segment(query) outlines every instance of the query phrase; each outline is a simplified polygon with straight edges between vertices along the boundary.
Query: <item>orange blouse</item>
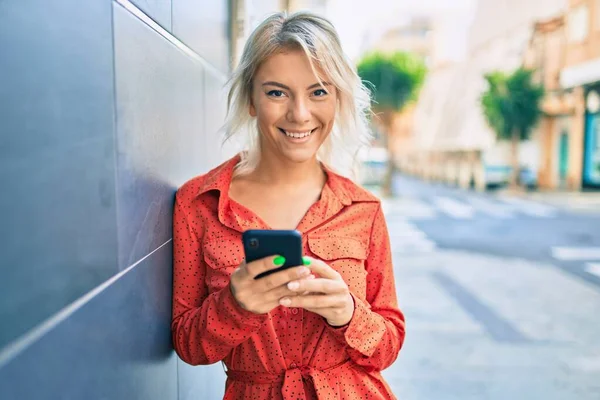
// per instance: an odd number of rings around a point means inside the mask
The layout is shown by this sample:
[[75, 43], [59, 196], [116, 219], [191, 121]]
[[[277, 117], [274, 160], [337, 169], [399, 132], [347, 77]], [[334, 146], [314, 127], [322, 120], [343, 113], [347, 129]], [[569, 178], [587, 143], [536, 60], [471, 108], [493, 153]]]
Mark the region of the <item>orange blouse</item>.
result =
[[353, 318], [349, 324], [341, 328], [330, 327], [321, 316], [299, 308], [278, 307], [267, 314], [260, 315], [244, 310], [238, 305], [229, 288], [230, 275], [243, 260], [242, 232], [248, 229], [269, 229], [266, 223], [251, 211], [227, 196], [233, 171], [239, 160], [237, 156], [208, 173], [190, 180], [178, 190], [174, 207], [173, 236], [174, 256], [172, 333], [175, 350], [184, 362], [195, 365], [224, 361], [227, 368], [225, 399], [395, 399], [380, 373], [395, 361], [405, 338], [404, 317], [397, 304], [389, 239], [385, 221], [378, 199], [345, 178], [326, 169], [327, 179], [320, 198], [308, 211], [297, 228], [303, 235], [303, 253], [324, 261], [341, 274], [349, 288], [355, 303]]

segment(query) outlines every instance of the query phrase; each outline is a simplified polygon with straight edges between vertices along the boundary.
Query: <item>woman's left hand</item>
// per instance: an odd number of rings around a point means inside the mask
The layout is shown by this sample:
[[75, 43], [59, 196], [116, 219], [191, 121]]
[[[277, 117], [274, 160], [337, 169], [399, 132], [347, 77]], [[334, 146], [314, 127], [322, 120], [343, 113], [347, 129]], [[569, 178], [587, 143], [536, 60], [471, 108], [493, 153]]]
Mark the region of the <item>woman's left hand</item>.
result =
[[339, 327], [347, 324], [351, 321], [354, 311], [354, 301], [346, 284], [339, 273], [322, 261], [313, 258], [305, 257], [311, 261], [308, 266], [313, 274], [317, 274], [318, 278], [292, 281], [288, 283], [288, 289], [300, 294], [300, 295], [292, 297], [285, 297], [280, 300], [281, 305], [287, 307], [299, 307], [315, 313], [325, 318], [328, 324], [335, 327]]

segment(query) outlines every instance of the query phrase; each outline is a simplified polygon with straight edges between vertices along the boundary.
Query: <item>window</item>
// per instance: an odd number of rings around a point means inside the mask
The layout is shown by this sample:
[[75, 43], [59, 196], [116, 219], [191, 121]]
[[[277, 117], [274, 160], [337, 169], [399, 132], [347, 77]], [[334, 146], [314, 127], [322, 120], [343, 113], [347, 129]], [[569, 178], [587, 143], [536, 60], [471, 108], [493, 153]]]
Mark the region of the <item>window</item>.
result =
[[571, 42], [579, 42], [583, 41], [587, 38], [589, 31], [589, 10], [587, 4], [584, 4], [577, 7], [573, 8], [569, 15], [568, 20], [569, 38]]

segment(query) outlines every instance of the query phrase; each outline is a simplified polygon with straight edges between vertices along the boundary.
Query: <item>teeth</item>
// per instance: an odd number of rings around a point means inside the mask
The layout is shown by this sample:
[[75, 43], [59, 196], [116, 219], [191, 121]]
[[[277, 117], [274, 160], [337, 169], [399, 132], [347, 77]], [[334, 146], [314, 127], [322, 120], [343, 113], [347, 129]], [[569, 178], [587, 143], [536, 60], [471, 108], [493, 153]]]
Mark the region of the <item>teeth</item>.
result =
[[293, 133], [285, 131], [286, 136], [294, 138], [303, 138], [309, 136], [312, 132], [312, 131], [297, 133]]

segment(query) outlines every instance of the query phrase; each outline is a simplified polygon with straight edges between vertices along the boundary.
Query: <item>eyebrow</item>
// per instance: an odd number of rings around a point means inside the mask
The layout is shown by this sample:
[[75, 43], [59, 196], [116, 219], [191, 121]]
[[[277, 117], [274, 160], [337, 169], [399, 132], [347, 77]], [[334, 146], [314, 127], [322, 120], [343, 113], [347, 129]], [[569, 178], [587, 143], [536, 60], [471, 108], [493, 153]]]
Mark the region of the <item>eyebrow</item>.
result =
[[[287, 86], [281, 83], [274, 81], [267, 81], [262, 84], [262, 86], [274, 86], [282, 88], [288, 90], [292, 90]], [[323, 85], [319, 83], [311, 84], [313, 85], [310, 86], [305, 90], [309, 90], [315, 88], [319, 88], [323, 86], [331, 86], [330, 85], [330, 83], [323, 81]]]

